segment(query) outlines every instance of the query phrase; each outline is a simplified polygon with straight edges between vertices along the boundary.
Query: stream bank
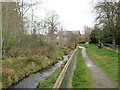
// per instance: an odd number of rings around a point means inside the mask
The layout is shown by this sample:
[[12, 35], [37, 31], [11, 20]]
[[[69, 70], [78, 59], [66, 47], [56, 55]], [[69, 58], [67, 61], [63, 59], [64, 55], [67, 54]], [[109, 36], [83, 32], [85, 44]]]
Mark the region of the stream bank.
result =
[[63, 62], [64, 61], [68, 59], [68, 55], [64, 55], [66, 56], [63, 56], [63, 60], [61, 60], [54, 64], [51, 68], [47, 69], [44, 70], [36, 73], [31, 74], [27, 77], [26, 77], [22, 80], [15, 84], [10, 87], [11, 88], [36, 88], [38, 84], [40, 81], [44, 81], [46, 77], [47, 77], [53, 73], [59, 66], [60, 68], [60, 66]]

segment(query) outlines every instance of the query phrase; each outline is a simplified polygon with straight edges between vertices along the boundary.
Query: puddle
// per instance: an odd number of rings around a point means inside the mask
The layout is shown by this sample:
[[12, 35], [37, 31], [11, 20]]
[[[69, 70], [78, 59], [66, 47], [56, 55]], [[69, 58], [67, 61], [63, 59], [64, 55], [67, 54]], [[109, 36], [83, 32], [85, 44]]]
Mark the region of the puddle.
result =
[[86, 61], [87, 68], [88, 67], [94, 67], [94, 64], [90, 61], [88, 56], [86, 52], [86, 48], [79, 46], [79, 48], [82, 48], [82, 56], [87, 59], [85, 59]]

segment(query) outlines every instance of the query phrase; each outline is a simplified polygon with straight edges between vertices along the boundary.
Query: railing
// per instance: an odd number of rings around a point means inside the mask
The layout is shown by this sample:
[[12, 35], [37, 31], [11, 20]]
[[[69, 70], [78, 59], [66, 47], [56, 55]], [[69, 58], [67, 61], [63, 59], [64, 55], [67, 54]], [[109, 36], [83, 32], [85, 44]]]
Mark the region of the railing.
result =
[[120, 45], [116, 45], [110, 44], [104, 44], [104, 46], [105, 46], [112, 49], [117, 50], [120, 46]]
[[57, 83], [55, 83], [53, 88], [68, 88], [72, 87], [70, 85], [72, 84], [71, 80], [72, 82], [71, 78], [72, 79], [73, 70], [75, 65], [75, 62], [77, 58], [78, 52], [78, 46], [74, 51], [69, 59], [63, 69], [56, 82]]
[[110, 50], [114, 51], [118, 53], [120, 53], [120, 45], [116, 45], [108, 44], [104, 44], [105, 47]]

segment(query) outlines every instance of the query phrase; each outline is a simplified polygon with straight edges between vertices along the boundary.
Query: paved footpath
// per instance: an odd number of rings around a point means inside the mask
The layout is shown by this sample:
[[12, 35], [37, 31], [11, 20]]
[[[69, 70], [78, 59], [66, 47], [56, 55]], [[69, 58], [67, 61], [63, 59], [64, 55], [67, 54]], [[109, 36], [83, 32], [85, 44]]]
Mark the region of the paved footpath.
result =
[[86, 64], [90, 71], [90, 73], [93, 79], [93, 87], [98, 88], [115, 88], [115, 87], [112, 83], [112, 82], [100, 69], [100, 68], [93, 64], [91, 60], [89, 58], [86, 52], [86, 48], [79, 46], [79, 48], [82, 48], [82, 54], [86, 62]]

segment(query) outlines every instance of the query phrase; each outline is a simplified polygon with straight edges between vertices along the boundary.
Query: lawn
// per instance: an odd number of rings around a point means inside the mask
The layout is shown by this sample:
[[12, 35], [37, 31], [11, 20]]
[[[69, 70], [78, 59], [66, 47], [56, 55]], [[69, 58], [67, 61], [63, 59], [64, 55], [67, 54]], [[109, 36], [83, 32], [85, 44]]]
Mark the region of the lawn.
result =
[[89, 70], [86, 65], [84, 59], [82, 55], [81, 49], [79, 49], [78, 54], [77, 60], [76, 63], [76, 68], [74, 72], [74, 75], [72, 84], [73, 88], [92, 88], [92, 78], [89, 72]]
[[110, 77], [113, 82], [113, 83], [117, 88], [118, 86], [118, 54], [113, 51], [107, 50], [102, 48], [100, 49], [96, 46], [98, 45], [91, 44], [91, 46], [90, 44], [86, 50], [87, 50], [87, 53], [90, 58], [93, 62], [95, 64], [99, 67]]

